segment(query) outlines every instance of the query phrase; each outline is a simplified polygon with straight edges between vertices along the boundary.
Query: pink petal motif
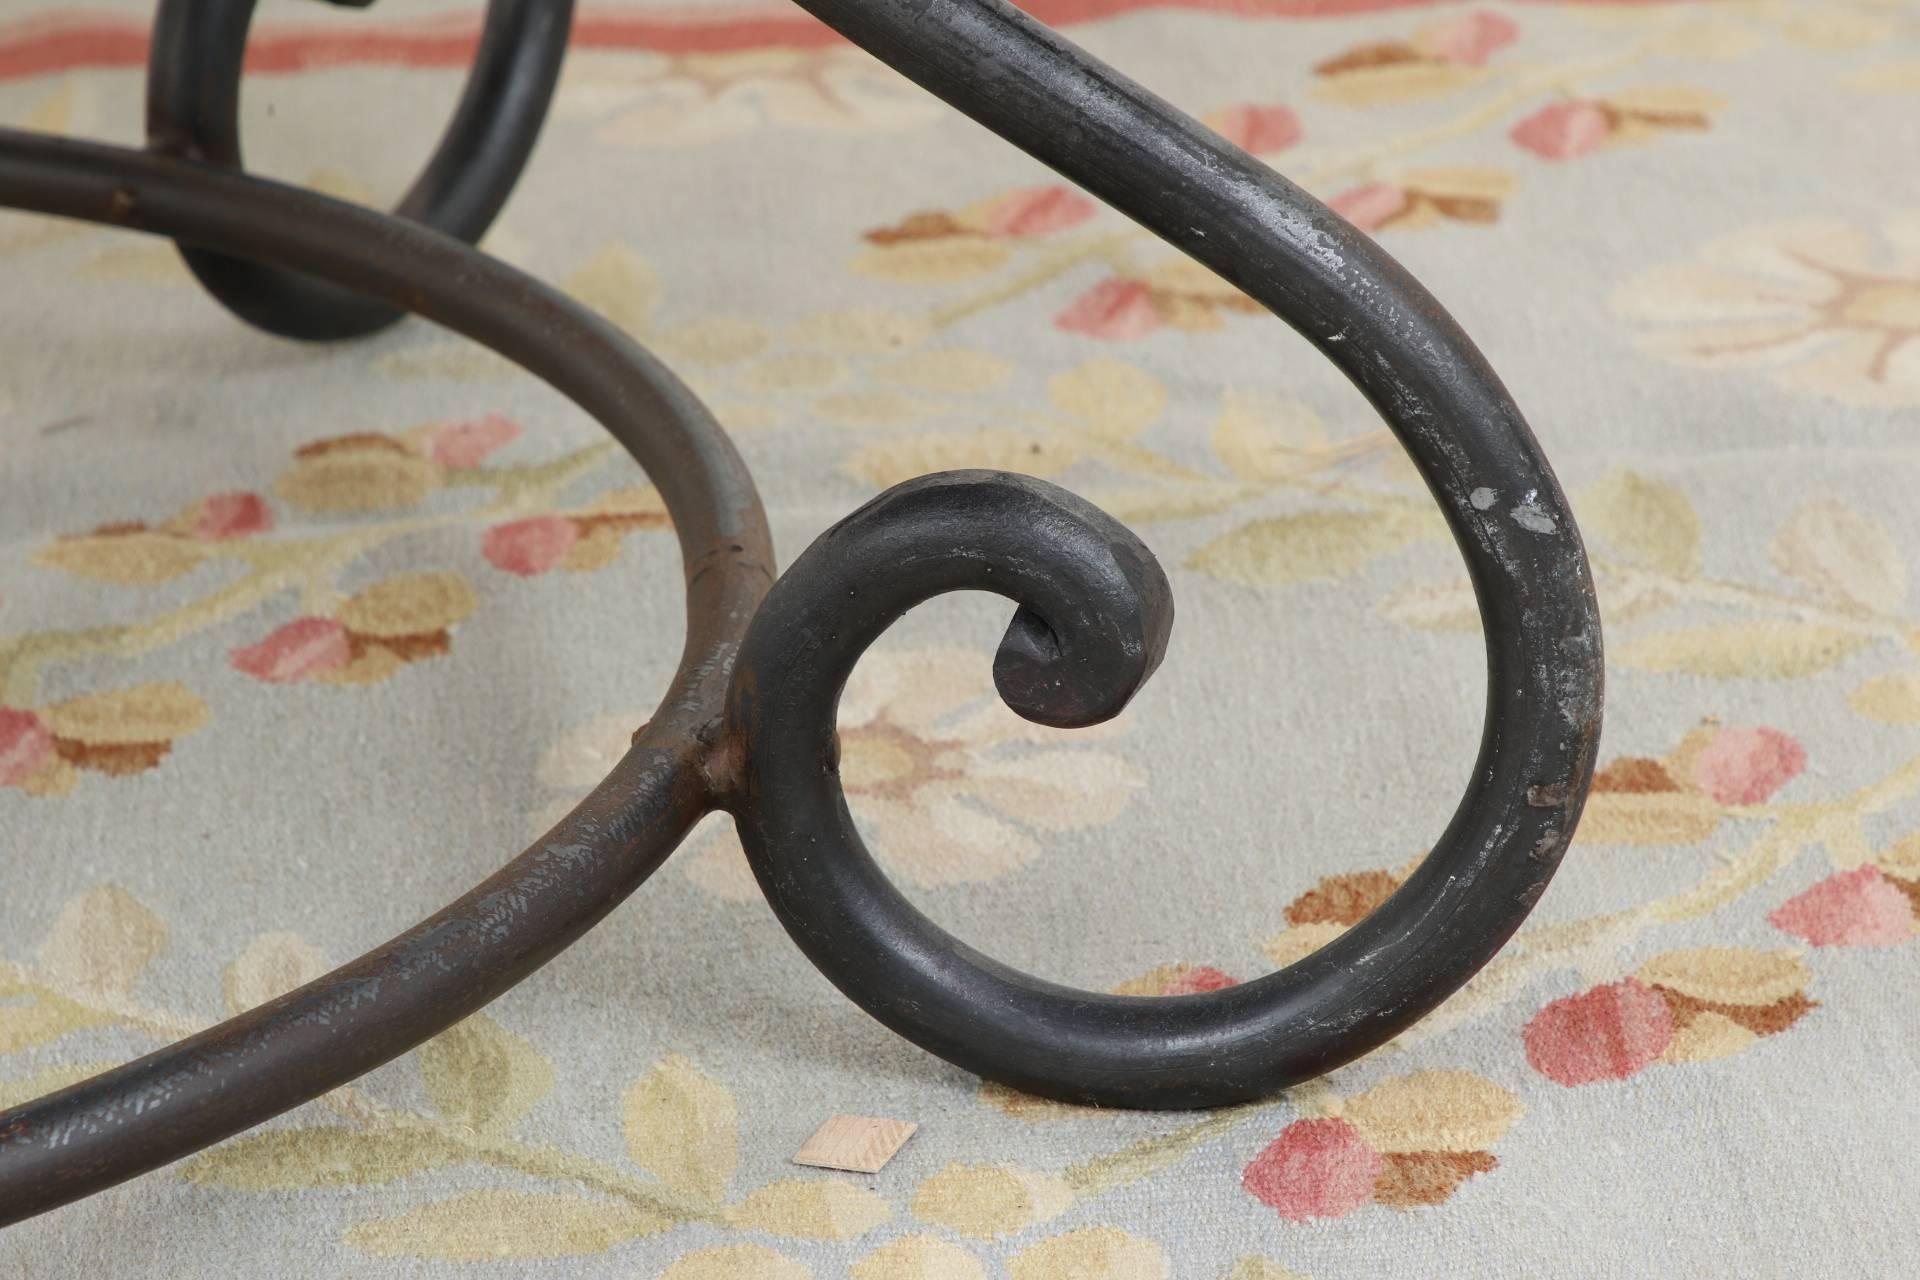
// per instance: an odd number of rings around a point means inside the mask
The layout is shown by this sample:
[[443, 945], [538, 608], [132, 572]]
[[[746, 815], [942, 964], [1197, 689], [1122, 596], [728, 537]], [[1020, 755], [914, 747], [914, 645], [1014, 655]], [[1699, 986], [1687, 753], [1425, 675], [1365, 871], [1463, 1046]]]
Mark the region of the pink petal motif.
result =
[[1363, 231], [1373, 231], [1404, 211], [1409, 203], [1406, 191], [1396, 184], [1380, 182], [1352, 188], [1333, 197], [1328, 201], [1329, 207]]
[[1804, 748], [1790, 736], [1769, 726], [1722, 729], [1703, 747], [1693, 761], [1692, 778], [1695, 784], [1719, 803], [1729, 805], [1761, 804], [1804, 769], [1807, 757]]
[[1244, 1169], [1242, 1181], [1244, 1188], [1287, 1220], [1302, 1221], [1317, 1217], [1337, 1217], [1369, 1204], [1373, 1199], [1375, 1182], [1381, 1171], [1384, 1160], [1345, 1119], [1312, 1119], [1293, 1122]]
[[1511, 20], [1491, 12], [1477, 11], [1439, 23], [1422, 32], [1419, 41], [1421, 48], [1432, 57], [1459, 64], [1482, 66], [1491, 53], [1511, 43], [1517, 38], [1518, 28]]
[[1902, 944], [1914, 935], [1914, 911], [1908, 896], [1872, 865], [1828, 877], [1780, 906], [1767, 917], [1774, 926], [1815, 946], [1881, 946]]
[[1288, 148], [1302, 137], [1302, 130], [1298, 117], [1289, 107], [1276, 104], [1241, 104], [1209, 116], [1207, 122], [1230, 141], [1252, 154], [1268, 154]]
[[1013, 237], [1033, 237], [1060, 231], [1090, 219], [1097, 212], [1097, 206], [1091, 199], [1072, 189], [1060, 186], [1049, 186], [1012, 191], [992, 202], [986, 213], [986, 230], [992, 234]]
[[235, 539], [269, 531], [274, 526], [271, 510], [259, 495], [248, 492], [234, 492], [211, 496], [200, 503], [192, 531], [193, 537], [209, 540]]
[[337, 620], [309, 615], [284, 625], [255, 645], [233, 649], [230, 653], [230, 664], [238, 671], [268, 682], [287, 683], [305, 680], [346, 665], [352, 656], [345, 628]]
[[450, 469], [465, 469], [478, 466], [489, 454], [522, 435], [522, 429], [516, 422], [499, 415], [488, 415], [479, 419], [446, 424], [432, 431], [426, 441], [427, 453], [432, 460]]
[[1056, 318], [1055, 323], [1059, 329], [1109, 340], [1122, 340], [1142, 337], [1159, 327], [1160, 317], [1153, 305], [1148, 287], [1141, 282], [1115, 277], [1102, 282], [1078, 298]]
[[1596, 149], [1609, 135], [1612, 128], [1607, 114], [1598, 104], [1584, 101], [1563, 101], [1546, 106], [1515, 125], [1509, 135], [1516, 144], [1549, 160], [1560, 160], [1578, 156]]
[[46, 761], [53, 752], [53, 737], [36, 714], [28, 710], [0, 707], [0, 786], [17, 784], [32, 776]]
[[1626, 1078], [1652, 1063], [1670, 1044], [1674, 1030], [1671, 1010], [1661, 995], [1632, 977], [1619, 982], [1596, 987], [1584, 994], [1552, 1001], [1538, 1012], [1523, 1031], [1527, 1059], [1540, 1073], [1565, 1086]]
[[531, 576], [546, 572], [562, 562], [580, 536], [576, 522], [564, 517], [550, 515], [534, 517], [493, 527], [484, 535], [482, 550], [487, 560], [504, 571], [524, 576]]
[[1239, 980], [1212, 966], [1196, 966], [1182, 969], [1177, 976], [1165, 984], [1161, 994], [1168, 996], [1197, 994], [1237, 986]]

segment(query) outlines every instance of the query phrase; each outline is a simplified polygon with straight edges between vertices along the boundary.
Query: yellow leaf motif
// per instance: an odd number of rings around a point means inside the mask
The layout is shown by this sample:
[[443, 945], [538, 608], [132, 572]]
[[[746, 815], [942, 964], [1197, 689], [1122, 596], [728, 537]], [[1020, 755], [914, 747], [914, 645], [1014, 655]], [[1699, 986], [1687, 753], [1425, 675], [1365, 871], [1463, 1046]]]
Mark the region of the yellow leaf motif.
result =
[[513, 1259], [543, 1259], [603, 1252], [622, 1242], [665, 1230], [672, 1221], [646, 1209], [614, 1201], [560, 1194], [481, 1190], [434, 1203], [404, 1214], [361, 1223], [346, 1233], [346, 1243], [379, 1256], [421, 1258], [465, 1262]]
[[1380, 612], [1390, 620], [1417, 630], [1479, 634], [1481, 629], [1478, 607], [1470, 582], [1463, 579], [1457, 583], [1406, 586], [1398, 589], [1381, 603]]
[[1498, 1142], [1521, 1112], [1520, 1104], [1509, 1091], [1473, 1073], [1454, 1071], [1426, 1071], [1392, 1079], [1346, 1101], [1343, 1117], [1379, 1152], [1470, 1152], [1484, 1150]]
[[1795, 679], [1833, 667], [1869, 642], [1861, 635], [1818, 624], [1778, 621], [1709, 625], [1646, 636], [1622, 646], [1614, 655], [1622, 665], [1652, 672], [1690, 674], [1722, 679]]
[[26, 994], [0, 985], [0, 1054], [14, 1053], [79, 1030], [110, 1023], [113, 1019], [50, 993]]
[[364, 1131], [339, 1127], [276, 1130], [248, 1134], [204, 1153], [183, 1165], [182, 1174], [190, 1181], [251, 1192], [310, 1189], [318, 1187], [375, 1185], [389, 1182], [429, 1169], [463, 1161], [465, 1150], [423, 1130]]
[[942, 406], [889, 391], [866, 391], [825, 396], [813, 401], [813, 409], [824, 417], [846, 426], [857, 427], [875, 427], [910, 423], [941, 412]]
[[1272, 481], [1299, 471], [1302, 454], [1326, 448], [1327, 432], [1317, 413], [1309, 406], [1296, 400], [1277, 398], [1255, 398], [1237, 393], [1227, 395], [1213, 429], [1212, 448], [1238, 478], [1254, 481]]
[[1635, 976], [1645, 983], [1665, 987], [1687, 997], [1715, 1004], [1766, 1006], [1803, 991], [1811, 976], [1804, 963], [1792, 952], [1723, 947], [1705, 947], [1664, 953], [1644, 963]]
[[711, 1200], [723, 1200], [738, 1162], [736, 1105], [731, 1091], [706, 1076], [689, 1060], [676, 1054], [663, 1060], [627, 1090], [622, 1101], [629, 1157], [669, 1187]]
[[1901, 725], [1920, 724], [1920, 673], [1896, 672], [1873, 678], [1862, 684], [1849, 695], [1848, 701], [1853, 710], [1864, 717], [1884, 723]]
[[803, 1264], [762, 1246], [739, 1244], [704, 1249], [685, 1255], [659, 1273], [658, 1280], [812, 1280], [813, 1272]]
[[118, 746], [165, 742], [196, 731], [206, 724], [212, 714], [204, 701], [195, 692], [175, 682], [156, 682], [72, 698], [42, 709], [41, 717], [55, 737], [95, 746]]
[[1080, 1229], [1048, 1238], [1016, 1254], [1009, 1264], [1010, 1280], [1165, 1280], [1169, 1273], [1166, 1255], [1157, 1244], [1109, 1226]]
[[1133, 365], [1110, 359], [1094, 359], [1053, 377], [1048, 384], [1049, 397], [1057, 410], [1080, 421], [1094, 436], [1118, 442], [1133, 438], [1163, 414], [1167, 405], [1167, 394], [1159, 379]]
[[864, 1234], [888, 1220], [892, 1212], [886, 1200], [869, 1190], [838, 1179], [787, 1179], [757, 1189], [731, 1211], [729, 1221], [736, 1226], [804, 1239], [845, 1240]]
[[223, 977], [223, 992], [229, 1012], [239, 1013], [259, 1006], [324, 974], [329, 967], [319, 950], [298, 935], [286, 931], [261, 935], [229, 965]]
[[1450, 94], [1478, 82], [1485, 74], [1483, 69], [1449, 62], [1421, 60], [1353, 70], [1319, 78], [1313, 96], [1323, 101], [1349, 107], [1369, 107], [1413, 102]]
[[483, 1013], [476, 1013], [427, 1043], [421, 1050], [426, 1089], [436, 1108], [448, 1119], [483, 1133], [504, 1133], [517, 1124], [554, 1085], [553, 1065], [528, 1042]]
[[850, 1267], [849, 1280], [986, 1280], [986, 1273], [980, 1261], [966, 1249], [934, 1236], [918, 1235], [896, 1239], [871, 1252]]
[[632, 336], [644, 336], [650, 327], [652, 312], [659, 299], [659, 286], [656, 273], [646, 260], [622, 244], [607, 245], [562, 282], [561, 289]]
[[354, 595], [336, 611], [338, 619], [350, 632], [371, 638], [395, 639], [437, 633], [466, 619], [478, 604], [473, 588], [463, 576], [454, 573], [400, 575], [381, 580]]
[[142, 532], [61, 538], [35, 552], [32, 563], [88, 580], [119, 585], [150, 585], [168, 581], [189, 572], [203, 561], [206, 545], [191, 540], [158, 533]]
[[1884, 63], [1868, 67], [1854, 74], [1845, 82], [1851, 87], [1872, 93], [1907, 93], [1920, 94], [1920, 59]]
[[912, 284], [934, 284], [969, 280], [994, 271], [1007, 261], [1010, 252], [1005, 245], [995, 240], [969, 237], [949, 237], [931, 240], [901, 243], [872, 248], [856, 256], [849, 265], [858, 274], [897, 283]]
[[1057, 1216], [1071, 1205], [1074, 1192], [1058, 1178], [1005, 1165], [966, 1165], [953, 1163], [929, 1177], [917, 1188], [912, 1203], [912, 1214], [921, 1221], [945, 1227], [960, 1234], [980, 1238], [991, 1238], [1011, 1233]]
[[1801, 506], [1780, 530], [1771, 547], [1774, 566], [1826, 595], [1884, 613], [1900, 613], [1908, 594], [1908, 574], [1898, 544], [1884, 523], [1833, 499], [1822, 499]]
[[54, 924], [39, 953], [43, 969], [59, 984], [74, 990], [123, 994], [166, 946], [168, 931], [160, 917], [116, 885], [102, 885], [69, 901]]
[[1262, 1258], [1248, 1256], [1238, 1260], [1228, 1272], [1224, 1280], [1306, 1280], [1302, 1276], [1278, 1264]]
[[1671, 574], [1687, 575], [1696, 569], [1701, 526], [1690, 500], [1677, 488], [1631, 471], [1615, 470], [1598, 482], [1575, 504], [1578, 521], [1637, 564]]
[[1659, 1056], [1660, 1061], [1674, 1063], [1707, 1061], [1736, 1054], [1756, 1042], [1759, 1037], [1756, 1033], [1721, 1014], [1709, 1011], [1698, 1014], [1687, 1023], [1675, 1029], [1672, 1039]]
[[1220, 578], [1249, 585], [1268, 586], [1338, 577], [1355, 571], [1370, 560], [1409, 544], [1419, 533], [1417, 526], [1392, 514], [1340, 510], [1307, 512], [1254, 521], [1202, 546], [1188, 559], [1188, 566]]

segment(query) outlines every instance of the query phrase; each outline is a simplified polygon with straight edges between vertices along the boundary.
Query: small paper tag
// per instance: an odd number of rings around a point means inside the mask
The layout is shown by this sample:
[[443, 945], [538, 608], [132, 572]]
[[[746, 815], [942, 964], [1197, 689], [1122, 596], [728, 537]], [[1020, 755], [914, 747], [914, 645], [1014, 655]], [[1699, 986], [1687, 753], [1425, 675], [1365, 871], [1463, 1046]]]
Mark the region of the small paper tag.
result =
[[821, 1125], [791, 1159], [799, 1165], [870, 1174], [879, 1172], [918, 1129], [917, 1123], [869, 1117], [836, 1114]]

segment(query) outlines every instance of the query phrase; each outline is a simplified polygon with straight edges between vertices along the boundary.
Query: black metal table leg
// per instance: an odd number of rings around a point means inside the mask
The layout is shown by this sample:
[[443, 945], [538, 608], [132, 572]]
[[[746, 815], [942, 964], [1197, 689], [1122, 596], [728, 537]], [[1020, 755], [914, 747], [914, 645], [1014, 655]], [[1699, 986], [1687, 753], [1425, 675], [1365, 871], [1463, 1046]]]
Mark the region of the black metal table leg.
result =
[[[472, 243], [491, 225], [527, 163], [554, 92], [571, 28], [572, 0], [489, 0], [485, 26], [465, 90], [435, 153], [393, 213]], [[160, 0], [150, 48], [147, 105], [148, 146], [163, 154], [242, 169], [238, 104], [248, 32], [257, 0]], [[183, 256], [204, 287], [236, 316], [261, 329], [292, 339], [327, 340], [363, 336], [393, 324], [407, 309], [371, 299], [307, 275], [204, 248], [183, 247]]]
[[204, 283], [242, 318], [292, 337], [345, 337], [415, 310], [514, 359], [595, 415], [656, 480], [678, 530], [689, 597], [686, 649], [663, 703], [608, 779], [551, 833], [465, 897], [379, 949], [286, 996], [128, 1065], [0, 1114], [0, 1226], [48, 1210], [179, 1158], [353, 1079], [481, 1007], [573, 942], [651, 874], [705, 811], [731, 811], [765, 892], [807, 956], [876, 1017], [928, 1049], [981, 1074], [1053, 1096], [1125, 1106], [1199, 1107], [1259, 1096], [1357, 1057], [1421, 1017], [1495, 954], [1539, 898], [1572, 837], [1591, 777], [1601, 715], [1601, 638], [1587, 561], [1565, 500], [1531, 432], [1482, 356], [1436, 302], [1384, 252], [1305, 193], [1001, 0], [801, 0], [861, 45], [1218, 272], [1299, 330], [1368, 395], [1424, 475], [1470, 568], [1488, 641], [1488, 712], [1473, 782], [1431, 856], [1379, 910], [1322, 950], [1282, 972], [1227, 990], [1167, 999], [1117, 997], [1056, 987], [1003, 967], [931, 925], [887, 882], [863, 847], [838, 783], [835, 708], [847, 674], [867, 646], [908, 608], [946, 590], [992, 590], [1019, 604], [995, 662], [996, 684], [1015, 711], [1050, 725], [1090, 725], [1119, 711], [1157, 667], [1173, 621], [1169, 584], [1145, 546], [1104, 514], [1055, 486], [1005, 473], [951, 472], [898, 485], [822, 536], [768, 592], [773, 554], [753, 482], [723, 432], [672, 374], [618, 331], [553, 290], [469, 248], [523, 164], [554, 82], [568, 0], [495, 0], [477, 71], [447, 139], [396, 218], [244, 175], [233, 110], [251, 0], [164, 0], [154, 53], [154, 155], [0, 130], [0, 204], [173, 236]]

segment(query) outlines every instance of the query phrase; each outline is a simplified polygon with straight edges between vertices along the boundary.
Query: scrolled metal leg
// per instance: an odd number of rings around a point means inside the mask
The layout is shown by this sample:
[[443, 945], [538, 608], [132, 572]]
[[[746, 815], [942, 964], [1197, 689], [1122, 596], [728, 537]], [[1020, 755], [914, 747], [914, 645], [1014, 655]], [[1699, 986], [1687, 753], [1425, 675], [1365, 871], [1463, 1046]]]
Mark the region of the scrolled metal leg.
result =
[[164, 0], [154, 51], [154, 155], [0, 130], [0, 204], [173, 236], [202, 280], [244, 319], [292, 337], [347, 337], [414, 309], [524, 365], [595, 415], [656, 480], [680, 538], [688, 596], [687, 646], [663, 703], [609, 779], [544, 839], [458, 902], [370, 954], [265, 1006], [97, 1078], [0, 1113], [0, 1226], [149, 1171], [351, 1080], [483, 1006], [578, 938], [655, 870], [704, 811], [731, 811], [767, 896], [811, 960], [885, 1024], [959, 1065], [1034, 1092], [1115, 1106], [1192, 1107], [1254, 1098], [1357, 1057], [1418, 1019], [1489, 960], [1532, 908], [1565, 851], [1591, 779], [1601, 709], [1601, 637], [1586, 558], [1563, 495], [1520, 414], [1469, 339], [1394, 261], [1306, 194], [1000, 0], [800, 0], [857, 42], [1214, 269], [1292, 324], [1349, 375], [1398, 434], [1438, 500], [1473, 577], [1489, 648], [1487, 724], [1469, 791], [1427, 860], [1380, 909], [1321, 951], [1276, 975], [1206, 995], [1151, 1000], [1077, 992], [1015, 973], [940, 931], [893, 889], [866, 853], [838, 785], [834, 711], [847, 674], [867, 646], [906, 609], [945, 590], [990, 589], [1019, 602], [995, 663], [996, 686], [1015, 711], [1053, 726], [1088, 725], [1117, 713], [1156, 669], [1173, 622], [1169, 585], [1145, 546], [1097, 509], [1042, 481], [982, 471], [926, 477], [887, 492], [824, 535], [770, 591], [772, 551], [755, 488], [728, 440], [682, 384], [622, 334], [553, 290], [465, 246], [496, 212], [531, 145], [565, 38], [567, 0], [494, 0], [477, 71], [445, 142], [399, 212], [407, 221], [244, 176], [233, 112], [251, 0]]
[[674, 521], [687, 584], [687, 636], [680, 665], [655, 715], [609, 778], [549, 834], [463, 898], [377, 950], [273, 1002], [100, 1076], [0, 1113], [0, 1226], [46, 1211], [163, 1165], [320, 1095], [392, 1059], [483, 1006], [571, 944], [650, 876], [712, 802], [705, 763], [738, 639], [771, 578], [772, 547], [755, 487], [727, 437], [684, 385], [621, 332], [548, 286], [428, 228], [263, 180], [131, 151], [0, 129], [0, 204], [158, 233], [309, 272], [419, 312], [523, 365], [595, 416], [654, 478]]
[[745, 750], [735, 816], [760, 883], [795, 940], [842, 990], [892, 1029], [967, 1069], [1035, 1093], [1116, 1107], [1201, 1107], [1252, 1099], [1332, 1069], [1382, 1044], [1452, 994], [1499, 950], [1539, 899], [1570, 842], [1591, 780], [1601, 721], [1601, 631], [1587, 558], [1565, 499], [1533, 435], [1485, 360], [1436, 302], [1382, 250], [1301, 190], [1001, 0], [799, 0], [850, 38], [1223, 275], [1298, 329], [1342, 368], [1376, 406], [1423, 473], [1465, 557], [1478, 598], [1488, 651], [1488, 706], [1478, 764], [1456, 814], [1420, 868], [1382, 907], [1327, 947], [1284, 971], [1228, 990], [1158, 1001], [1069, 990], [1005, 968], [937, 928], [888, 883], [864, 848], [831, 768], [834, 708], [851, 664], [896, 616], [935, 593], [961, 589], [1001, 591], [1022, 604], [995, 667], [1013, 709], [1049, 723], [1083, 723], [1116, 709], [1154, 666], [1171, 612], [1160, 573], [1129, 533], [1052, 486], [987, 475], [912, 482], [864, 508], [818, 540], [774, 587], [750, 630], [730, 694], [729, 726]]
[[[572, 0], [489, 0], [485, 26], [464, 93], [435, 153], [393, 213], [472, 244], [492, 223], [527, 163], [557, 83], [571, 26]], [[155, 19], [149, 62], [147, 125], [150, 148], [162, 154], [242, 169], [238, 105], [244, 55], [256, 0], [161, 0]], [[406, 309], [373, 300], [283, 267], [183, 245], [183, 257], [203, 286], [236, 316], [259, 328], [291, 339], [330, 340], [364, 336], [399, 321]]]

